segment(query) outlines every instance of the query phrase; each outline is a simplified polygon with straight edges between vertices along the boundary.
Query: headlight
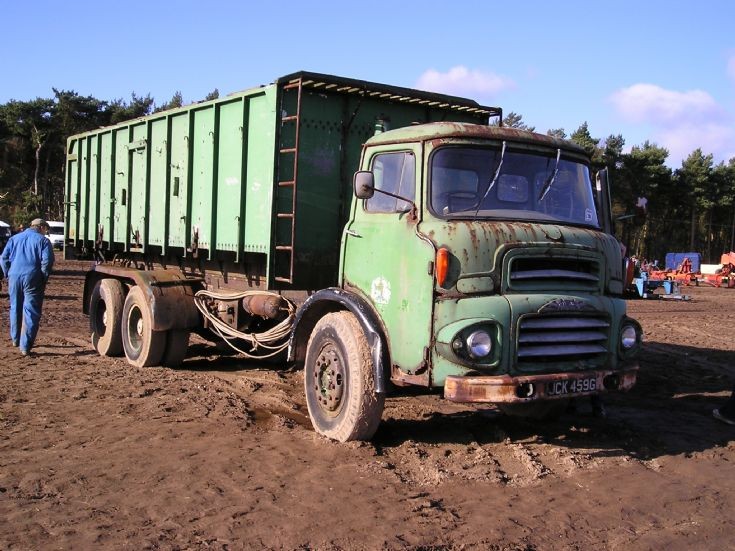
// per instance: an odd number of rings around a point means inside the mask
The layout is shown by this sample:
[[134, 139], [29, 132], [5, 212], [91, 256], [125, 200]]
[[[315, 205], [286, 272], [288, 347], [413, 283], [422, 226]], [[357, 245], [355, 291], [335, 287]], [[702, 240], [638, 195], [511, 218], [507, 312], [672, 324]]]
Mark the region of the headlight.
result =
[[493, 320], [473, 319], [469, 320], [459, 320], [441, 329], [437, 336], [436, 347], [437, 352], [445, 359], [453, 363], [474, 369], [494, 369], [499, 365], [502, 347], [499, 336], [502, 329], [498, 323]]
[[638, 341], [638, 337], [637, 333], [635, 329], [632, 325], [626, 325], [621, 332], [621, 344], [624, 350], [629, 350], [635, 346]]
[[489, 355], [492, 350], [492, 340], [490, 334], [484, 330], [476, 330], [469, 335], [466, 340], [467, 348], [470, 356], [475, 359], [483, 358]]

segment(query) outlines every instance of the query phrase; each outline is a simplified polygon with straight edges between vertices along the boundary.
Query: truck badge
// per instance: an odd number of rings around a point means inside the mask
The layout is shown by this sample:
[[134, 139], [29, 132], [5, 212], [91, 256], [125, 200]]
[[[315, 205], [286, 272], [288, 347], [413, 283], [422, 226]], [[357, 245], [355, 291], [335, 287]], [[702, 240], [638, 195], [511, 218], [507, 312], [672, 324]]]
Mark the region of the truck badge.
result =
[[538, 311], [539, 314], [544, 313], [578, 311], [588, 311], [593, 312], [597, 310], [591, 305], [579, 299], [571, 299], [557, 298], [543, 305]]
[[385, 305], [389, 303], [391, 295], [390, 284], [384, 277], [380, 276], [372, 281], [371, 286], [371, 297], [376, 304], [381, 304]]

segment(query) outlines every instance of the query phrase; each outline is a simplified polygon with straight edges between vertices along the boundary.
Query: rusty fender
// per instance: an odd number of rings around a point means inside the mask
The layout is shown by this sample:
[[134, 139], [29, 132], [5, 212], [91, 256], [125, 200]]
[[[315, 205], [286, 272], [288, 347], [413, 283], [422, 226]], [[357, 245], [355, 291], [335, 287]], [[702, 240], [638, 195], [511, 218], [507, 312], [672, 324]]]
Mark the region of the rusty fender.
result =
[[[520, 376], [512, 377], [508, 375], [496, 376], [448, 376], [445, 382], [444, 395], [446, 399], [457, 402], [510, 403], [525, 403], [540, 400], [558, 399], [590, 395], [613, 390], [628, 390], [636, 384], [638, 365], [632, 365], [620, 370], [606, 370], [577, 373]], [[580, 380], [594, 378], [596, 382], [595, 389], [585, 392], [547, 394], [547, 383], [560, 383], [555, 386], [562, 387], [574, 380]]]
[[306, 344], [313, 329], [320, 318], [327, 313], [342, 310], [346, 310], [355, 315], [363, 330], [369, 345], [373, 362], [375, 381], [375, 393], [386, 393], [386, 379], [390, 376], [385, 374], [390, 365], [389, 352], [385, 335], [379, 317], [366, 300], [354, 293], [343, 289], [334, 287], [320, 290], [309, 296], [297, 312], [289, 341], [288, 354], [288, 361], [304, 361], [306, 354]]
[[88, 272], [85, 284], [85, 305], [88, 305], [87, 292], [91, 293], [97, 281], [105, 277], [110, 277], [134, 284], [142, 288], [144, 292], [152, 313], [153, 331], [164, 331], [172, 329], [192, 329], [201, 325], [200, 314], [194, 303], [194, 295], [202, 283], [202, 278], [187, 278], [183, 274], [164, 270], [140, 270], [132, 268], [101, 264], [94, 267], [92, 271]]

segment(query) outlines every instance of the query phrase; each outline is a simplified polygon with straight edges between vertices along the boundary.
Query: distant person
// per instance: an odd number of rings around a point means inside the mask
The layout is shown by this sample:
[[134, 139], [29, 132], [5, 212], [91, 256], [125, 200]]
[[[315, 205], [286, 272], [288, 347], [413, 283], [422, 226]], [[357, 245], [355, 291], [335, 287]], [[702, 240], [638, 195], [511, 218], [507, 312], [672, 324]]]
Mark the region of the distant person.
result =
[[735, 425], [735, 385], [730, 397], [726, 403], [722, 406], [720, 408], [714, 409], [712, 413], [715, 418], [730, 425]]
[[45, 288], [54, 263], [54, 255], [51, 243], [46, 237], [49, 227], [45, 220], [38, 218], [32, 221], [30, 228], [11, 237], [5, 247], [0, 258], [3, 275], [9, 280], [8, 293], [10, 304], [10, 336], [14, 346], [19, 347], [21, 355], [26, 356], [30, 355], [39, 327]]

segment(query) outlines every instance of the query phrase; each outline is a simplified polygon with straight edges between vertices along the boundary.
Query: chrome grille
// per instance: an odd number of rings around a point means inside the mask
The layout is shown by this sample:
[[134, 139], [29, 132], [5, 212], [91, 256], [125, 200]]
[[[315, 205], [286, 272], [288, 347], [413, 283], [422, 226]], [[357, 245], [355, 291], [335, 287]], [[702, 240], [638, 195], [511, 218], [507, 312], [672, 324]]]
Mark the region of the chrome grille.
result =
[[551, 316], [535, 316], [522, 318], [519, 323], [517, 356], [519, 365], [534, 363], [563, 362], [574, 362], [604, 358], [608, 351], [607, 344], [609, 340], [610, 324], [607, 320], [598, 316], [555, 315]]

